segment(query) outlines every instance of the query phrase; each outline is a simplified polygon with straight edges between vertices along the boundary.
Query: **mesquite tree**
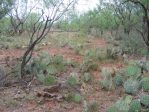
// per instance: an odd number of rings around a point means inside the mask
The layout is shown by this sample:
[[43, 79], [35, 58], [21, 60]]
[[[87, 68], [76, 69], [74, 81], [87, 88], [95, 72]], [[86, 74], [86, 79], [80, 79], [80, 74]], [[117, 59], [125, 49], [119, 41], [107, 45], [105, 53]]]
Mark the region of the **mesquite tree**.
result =
[[136, 7], [140, 8], [140, 10], [142, 14], [142, 29], [137, 29], [137, 30], [141, 35], [142, 36], [145, 43], [147, 47], [148, 53], [149, 51], [149, 0], [125, 0], [123, 4], [130, 2], [136, 5]]
[[38, 13], [38, 18], [32, 25], [32, 26], [29, 31], [30, 37], [30, 39], [28, 47], [23, 56], [21, 66], [21, 78], [23, 78], [24, 77], [26, 73], [25, 72], [25, 68], [27, 64], [28, 64], [32, 57], [33, 52], [36, 45], [40, 43], [46, 36], [50, 31], [53, 24], [54, 23], [60, 19], [63, 15], [75, 5], [76, 1], [77, 0], [39, 0], [39, 3], [37, 7], [36, 6], [36, 10]]
[[1, 19], [7, 14], [9, 14], [7, 13], [11, 10], [15, 0], [0, 0], [0, 19]]

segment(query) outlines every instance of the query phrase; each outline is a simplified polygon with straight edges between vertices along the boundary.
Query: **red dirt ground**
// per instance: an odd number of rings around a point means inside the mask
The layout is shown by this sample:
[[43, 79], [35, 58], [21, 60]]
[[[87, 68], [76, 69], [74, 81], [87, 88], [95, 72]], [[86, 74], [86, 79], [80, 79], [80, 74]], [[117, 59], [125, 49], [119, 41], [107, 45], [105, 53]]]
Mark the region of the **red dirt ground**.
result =
[[[4, 107], [0, 107], [0, 112], [12, 112], [12, 108], [13, 110], [13, 112], [82, 112], [82, 105], [75, 104], [71, 103], [64, 102], [64, 104], [62, 104], [56, 101], [49, 101], [42, 103], [44, 104], [40, 104], [36, 103], [39, 102], [34, 100], [37, 98], [33, 99], [33, 98], [29, 101], [25, 101], [19, 100], [21, 101], [16, 101], [16, 103], [12, 102], [10, 103], [15, 103], [10, 105], [14, 105], [11, 107], [7, 107], [4, 103]], [[88, 98], [90, 100], [94, 100], [100, 103], [100, 112], [106, 112], [106, 108], [110, 106], [113, 102], [121, 96], [120, 91], [122, 90], [110, 91], [111, 92], [104, 91], [99, 88], [95, 88], [94, 93], [94, 94], [90, 92], [92, 92], [89, 87], [88, 95], [89, 93]], [[45, 46], [40, 50], [44, 51], [48, 51], [50, 55], [62, 55], [65, 59], [69, 59], [73, 61], [81, 63], [83, 59], [83, 57], [79, 55], [75, 54], [75, 52], [71, 49], [68, 47], [55, 48], [49, 47], [45, 47]], [[5, 61], [9, 56], [9, 60], [10, 60], [21, 57], [23, 54], [25, 50], [17, 49], [11, 49], [7, 50], [0, 50], [0, 64], [5, 63]], [[93, 39], [88, 41], [87, 44], [89, 48], [96, 48], [100, 47], [103, 48], [107, 47], [107, 46], [106, 42], [102, 39], [98, 39], [100, 38], [96, 39]], [[1, 92], [0, 91], [0, 96], [3, 97], [8, 96], [8, 98], [13, 98], [16, 93], [16, 91], [20, 91], [20, 89], [14, 88], [9, 88], [5, 90]], [[118, 68], [122, 66], [122, 64], [117, 62], [115, 64], [113, 63], [104, 63], [99, 66], [103, 67], [116, 67]], [[94, 78], [99, 80], [100, 78], [101, 80], [101, 76], [99, 72], [99, 71], [94, 71], [93, 74]], [[24, 93], [25, 92], [21, 91], [21, 96], [23, 93], [24, 97], [29, 96], [35, 97], [35, 90], [37, 89], [33, 88], [34, 90], [33, 89], [34, 92], [29, 95]], [[34, 54], [35, 56], [37, 52], [34, 52]], [[50, 109], [52, 111], [47, 111]], [[15, 107], [14, 110], [12, 107]], [[1, 99], [0, 97], [0, 101], [1, 103]], [[39, 89], [41, 89], [40, 86]], [[2, 100], [3, 101], [5, 98]], [[10, 93], [11, 91], [11, 95]]]

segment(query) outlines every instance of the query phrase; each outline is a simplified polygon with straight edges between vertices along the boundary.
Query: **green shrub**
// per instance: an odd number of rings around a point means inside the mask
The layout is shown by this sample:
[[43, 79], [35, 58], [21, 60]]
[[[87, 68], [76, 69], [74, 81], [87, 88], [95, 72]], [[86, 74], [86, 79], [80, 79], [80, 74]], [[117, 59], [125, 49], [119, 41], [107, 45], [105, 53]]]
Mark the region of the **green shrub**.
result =
[[95, 101], [91, 101], [93, 102], [90, 102], [84, 106], [84, 108], [83, 112], [98, 112], [99, 110], [99, 104]]
[[139, 85], [138, 81], [137, 81], [133, 79], [128, 79], [124, 84], [124, 89], [127, 94], [133, 94], [133, 95], [137, 94], [137, 93], [139, 89]]
[[83, 62], [80, 67], [81, 71], [81, 72], [85, 73], [83, 72], [88, 72], [92, 70], [98, 70], [98, 66], [97, 62], [94, 62], [93, 60], [85, 58]]
[[121, 56], [122, 52], [122, 50], [118, 47], [109, 47], [107, 50], [107, 57], [111, 59], [116, 59]]
[[73, 98], [73, 101], [76, 103], [80, 103], [82, 99], [80, 94], [75, 94]]
[[49, 75], [45, 77], [45, 82], [43, 82], [47, 85], [52, 85], [56, 83], [56, 78], [54, 76], [50, 75]]
[[91, 59], [95, 61], [98, 61], [102, 59], [103, 57], [102, 56], [103, 52], [102, 54], [101, 49], [97, 48], [95, 49], [90, 49], [86, 51], [85, 56], [86, 58]]
[[56, 82], [56, 77], [52, 76], [53, 75], [48, 75], [46, 76], [42, 74], [39, 75], [38, 73], [38, 77], [37, 77], [39, 81], [45, 85], [52, 85], [56, 83], [57, 81]]
[[130, 33], [130, 35], [129, 36], [121, 32], [120, 33], [121, 40], [119, 42], [121, 43], [119, 44], [120, 46], [124, 52], [124, 53], [128, 54], [132, 54], [130, 55], [135, 54], [141, 55], [139, 54], [142, 54], [143, 56], [146, 51], [146, 48], [144, 42], [144, 40], [139, 36], [137, 32], [134, 32]]
[[69, 102], [81, 103], [82, 99], [82, 96], [80, 94], [76, 93], [69, 93], [65, 96], [65, 100]]
[[92, 80], [91, 74], [89, 73], [84, 73], [83, 78], [83, 79], [84, 82], [88, 82]]
[[71, 86], [75, 86], [75, 85], [79, 84], [78, 74], [76, 73], [71, 73], [66, 82], [68, 84]]

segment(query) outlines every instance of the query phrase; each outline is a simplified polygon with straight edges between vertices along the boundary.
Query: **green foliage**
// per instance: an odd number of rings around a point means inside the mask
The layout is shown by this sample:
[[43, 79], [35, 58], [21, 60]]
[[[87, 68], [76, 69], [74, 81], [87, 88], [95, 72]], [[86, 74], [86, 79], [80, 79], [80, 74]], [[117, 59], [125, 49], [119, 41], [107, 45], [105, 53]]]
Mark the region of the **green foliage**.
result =
[[149, 92], [149, 77], [145, 77], [140, 81], [140, 85], [142, 89], [146, 92]]
[[65, 100], [69, 102], [81, 103], [82, 99], [82, 96], [80, 94], [76, 93], [69, 93], [65, 96]]
[[83, 61], [83, 62], [80, 67], [81, 71], [81, 72], [85, 73], [83, 72], [88, 72], [92, 70], [98, 70], [98, 66], [97, 62], [96, 62], [91, 59], [85, 58]]
[[98, 102], [94, 101], [87, 103], [88, 102], [83, 102], [87, 104], [84, 104], [84, 108], [83, 112], [98, 112], [99, 110], [99, 106]]
[[91, 59], [95, 61], [98, 61], [102, 59], [102, 57], [100, 56], [102, 56], [99, 48], [95, 48], [97, 49], [90, 49], [86, 51], [85, 56], [87, 59]]
[[107, 109], [107, 112], [128, 112], [129, 110], [129, 106], [132, 100], [132, 96], [127, 96], [125, 97], [124, 97], [116, 102], [116, 103]]
[[66, 82], [68, 84], [71, 86], [75, 86], [75, 85], [79, 84], [78, 74], [76, 73], [71, 73]]
[[130, 107], [128, 112], [141, 112], [141, 105], [139, 100], [134, 100], [130, 103]]
[[30, 30], [33, 29], [34, 24], [38, 21], [39, 15], [36, 13], [32, 13], [28, 14], [28, 15], [27, 19], [24, 24], [26, 30]]
[[73, 101], [76, 103], [80, 103], [82, 99], [81, 95], [79, 94], [75, 94], [73, 98]]
[[132, 77], [137, 78], [137, 76], [141, 74], [141, 68], [135, 65], [129, 65], [126, 69], [126, 75], [128, 78]]
[[108, 68], [103, 68], [101, 72], [101, 74], [104, 79], [108, 79], [108, 80], [112, 79], [111, 73], [110, 72]]
[[1, 19], [11, 10], [13, 3], [14, 5], [15, 0], [1, 0], [0, 3], [0, 19]]
[[114, 89], [113, 81], [112, 80], [104, 79], [100, 81], [101, 87], [105, 90], [110, 90]]
[[149, 95], [144, 93], [141, 93], [140, 96], [140, 100], [143, 105], [147, 107], [149, 107]]
[[44, 84], [47, 85], [52, 85], [56, 83], [56, 78], [54, 76], [50, 75], [49, 75], [45, 77]]
[[123, 81], [122, 77], [118, 74], [114, 77], [114, 82], [116, 86], [122, 86], [123, 82]]
[[120, 36], [118, 36], [122, 39], [118, 42], [121, 44], [119, 44], [121, 48], [126, 54], [130, 54], [130, 55], [134, 54], [141, 55], [145, 55], [146, 51], [147, 53], [146, 47], [143, 40], [139, 35], [137, 32], [134, 32], [129, 35], [129, 36], [125, 34], [124, 35], [121, 31], [120, 33]]
[[133, 94], [134, 95], [138, 93], [139, 88], [139, 84], [137, 80], [132, 79], [128, 79], [124, 84], [124, 89], [127, 94]]
[[116, 59], [121, 56], [122, 52], [122, 49], [118, 47], [109, 47], [107, 50], [107, 57], [112, 59]]
[[46, 52], [44, 52], [40, 54], [39, 53], [38, 57], [37, 57], [33, 59], [33, 63], [35, 67], [34, 67], [38, 73], [39, 73], [43, 72], [41, 73], [48, 72], [45, 74], [49, 74], [54, 75], [64, 70], [66, 65], [64, 64], [66, 64], [65, 61], [64, 61], [62, 56], [51, 56]]
[[119, 112], [119, 110], [116, 106], [112, 105], [114, 106], [109, 107], [106, 112]]
[[43, 52], [39, 54], [38, 55], [38, 56], [33, 59], [31, 63], [32, 64], [30, 64], [26, 67], [26, 71], [29, 71], [30, 74], [33, 75], [31, 74], [37, 75], [39, 81], [46, 85], [48, 85], [55, 84], [56, 82], [56, 77], [54, 75], [58, 73], [63, 71], [65, 69], [66, 63], [63, 59], [63, 57], [61, 56], [50, 56], [47, 52]]
[[40, 82], [45, 85], [52, 85], [56, 83], [57, 82], [55, 77], [51, 75], [48, 75], [46, 76], [42, 74], [38, 74], [37, 77]]
[[83, 78], [83, 79], [84, 82], [88, 82], [92, 80], [91, 74], [89, 73], [84, 73]]
[[10, 30], [10, 18], [6, 17], [1, 19], [0, 20], [0, 33], [8, 33]]
[[110, 90], [115, 88], [114, 85], [112, 77], [110, 71], [107, 70], [109, 69], [102, 69], [102, 73], [101, 74], [103, 78], [100, 82], [101, 86], [104, 90]]

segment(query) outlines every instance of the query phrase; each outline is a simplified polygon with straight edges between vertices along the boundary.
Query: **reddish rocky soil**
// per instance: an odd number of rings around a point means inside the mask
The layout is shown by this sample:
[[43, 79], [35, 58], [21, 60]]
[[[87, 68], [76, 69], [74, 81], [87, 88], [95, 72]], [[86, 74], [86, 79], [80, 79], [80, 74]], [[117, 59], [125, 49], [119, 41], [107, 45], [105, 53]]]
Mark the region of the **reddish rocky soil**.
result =
[[[27, 93], [19, 86], [14, 86], [16, 87], [9, 87], [2, 90], [0, 90], [0, 112], [82, 112], [83, 108], [83, 104], [82, 103], [80, 104], [70, 103], [63, 101], [64, 102], [59, 102], [55, 100], [47, 100], [40, 98], [37, 97], [37, 91], [40, 91], [45, 87], [41, 86], [32, 86], [30, 91], [31, 92]], [[106, 112], [106, 109], [121, 96], [122, 92], [121, 88], [114, 91], [105, 91], [101, 89], [99, 83], [98, 85], [99, 79], [103, 79], [102, 78], [100, 74], [100, 71], [93, 71], [93, 75], [96, 83], [95, 82], [94, 86], [88, 85], [85, 86], [85, 91], [87, 91], [87, 97], [88, 101], [95, 101], [99, 103], [99, 112]], [[82, 63], [83, 59], [83, 56], [77, 54], [70, 48], [66, 46], [64, 47], [56, 47], [58, 48], [48, 47], [44, 46], [40, 51], [47, 51], [52, 55], [62, 55], [65, 59], [69, 59], [79, 63]], [[9, 49], [7, 50], [0, 50], [0, 64], [4, 64], [6, 60], [10, 61], [14, 59], [18, 58], [22, 56], [25, 50], [21, 49]], [[103, 48], [107, 47], [107, 46], [106, 42], [102, 39], [98, 38], [95, 39], [89, 40], [89, 41], [85, 43], [87, 44], [88, 48], [99, 48], [97, 47]], [[101, 62], [100, 67], [114, 67], [118, 68], [122, 67], [122, 66], [121, 62], [105, 62], [107, 63], [102, 63]], [[37, 54], [37, 50], [34, 54], [35, 55]]]

